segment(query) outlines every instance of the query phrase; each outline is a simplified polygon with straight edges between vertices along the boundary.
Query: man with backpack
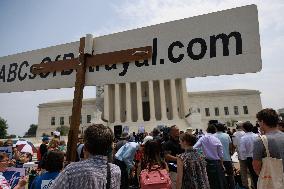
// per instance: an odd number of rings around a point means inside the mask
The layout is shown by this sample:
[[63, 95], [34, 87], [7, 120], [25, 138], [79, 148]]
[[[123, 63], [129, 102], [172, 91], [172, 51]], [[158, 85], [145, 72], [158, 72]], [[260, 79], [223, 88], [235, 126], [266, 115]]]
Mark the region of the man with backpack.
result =
[[119, 189], [120, 187], [120, 182], [121, 172], [118, 166], [108, 162], [108, 157], [112, 152], [112, 148], [114, 137], [112, 130], [108, 127], [101, 124], [92, 124], [85, 130], [84, 135], [84, 146], [86, 151], [89, 155], [88, 159], [81, 161], [72, 163], [67, 166], [59, 175], [55, 180], [51, 187], [53, 189], [102, 189], [106, 188]]
[[[277, 127], [277, 122], [278, 124], [279, 119], [278, 115], [275, 110], [266, 108], [258, 112], [256, 116], [261, 130], [264, 134], [263, 136], [259, 137], [254, 141], [253, 158], [253, 167], [257, 175], [259, 175], [258, 185], [259, 186], [265, 186], [257, 189], [267, 188], [272, 189], [277, 189], [284, 188], [284, 173], [283, 175], [284, 169], [284, 133], [280, 131]], [[268, 167], [266, 163], [271, 163]], [[265, 172], [265, 176], [261, 175]], [[282, 159], [282, 165], [280, 164]], [[269, 185], [263, 185], [264, 183]]]

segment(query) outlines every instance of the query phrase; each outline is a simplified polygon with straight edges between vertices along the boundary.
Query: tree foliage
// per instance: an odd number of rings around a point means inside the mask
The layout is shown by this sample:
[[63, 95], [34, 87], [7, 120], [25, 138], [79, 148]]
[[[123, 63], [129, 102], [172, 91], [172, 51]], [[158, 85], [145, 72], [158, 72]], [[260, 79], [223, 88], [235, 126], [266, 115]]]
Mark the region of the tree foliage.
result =
[[6, 138], [7, 136], [7, 132], [8, 126], [7, 121], [0, 117], [0, 139]]
[[27, 132], [26, 132], [24, 137], [35, 137], [36, 136], [36, 132], [38, 127], [39, 126], [35, 124], [31, 124], [30, 127]]
[[57, 127], [57, 129], [55, 130], [59, 131], [61, 136], [67, 136], [69, 132], [70, 128], [67, 126], [61, 125], [63, 126]]
[[17, 135], [13, 134], [10, 135], [6, 137], [9, 139], [12, 138], [10, 139], [14, 138], [17, 138]]
[[49, 137], [51, 136], [45, 133], [42, 133], [42, 137]]

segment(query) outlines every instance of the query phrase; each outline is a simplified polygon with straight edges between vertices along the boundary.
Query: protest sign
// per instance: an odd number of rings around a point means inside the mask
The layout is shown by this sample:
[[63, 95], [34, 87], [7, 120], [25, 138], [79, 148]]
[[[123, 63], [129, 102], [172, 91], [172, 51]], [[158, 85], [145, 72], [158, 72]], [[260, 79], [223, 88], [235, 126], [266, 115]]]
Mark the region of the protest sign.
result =
[[9, 155], [9, 159], [12, 159], [12, 146], [7, 146], [9, 147], [0, 147], [0, 152], [3, 152]]
[[4, 174], [3, 175], [6, 179], [11, 187], [12, 188], [13, 188], [18, 184], [19, 180], [22, 176], [25, 176], [25, 170], [24, 168], [20, 168], [8, 167], [6, 171], [2, 173]]
[[[132, 48], [148, 46], [152, 46], [152, 57], [148, 60], [144, 60], [91, 67], [87, 69], [86, 78], [86, 85], [99, 85], [130, 82], [152, 80], [179, 78], [188, 78], [208, 76], [225, 75], [257, 72], [261, 70], [261, 57], [258, 16], [256, 4], [242, 7], [236, 8], [170, 22], [117, 33], [94, 38], [93, 43], [94, 55], [103, 55], [103, 54]], [[0, 57], [0, 92], [26, 91], [33, 90], [74, 87], [75, 79], [75, 70], [71, 69], [59, 72], [35, 74], [31, 74], [31, 66], [35, 64], [44, 63], [49, 63], [53, 61], [76, 58], [78, 54], [79, 42], [74, 42], [66, 44], [60, 45], [4, 57]]]

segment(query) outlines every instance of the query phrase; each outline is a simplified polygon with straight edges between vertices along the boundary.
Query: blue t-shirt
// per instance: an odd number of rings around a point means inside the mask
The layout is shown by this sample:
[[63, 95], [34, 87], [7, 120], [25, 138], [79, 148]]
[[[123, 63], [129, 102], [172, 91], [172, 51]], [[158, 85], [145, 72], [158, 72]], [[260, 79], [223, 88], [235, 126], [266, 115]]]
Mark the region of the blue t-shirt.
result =
[[230, 143], [232, 143], [230, 136], [228, 134], [221, 132], [217, 132], [214, 136], [218, 138], [221, 142], [223, 146], [223, 151], [224, 155], [223, 160], [226, 161], [232, 161], [231, 158], [229, 149]]
[[49, 189], [51, 186], [56, 177], [59, 175], [59, 172], [47, 172], [43, 174], [36, 177], [33, 182], [31, 188], [32, 189]]

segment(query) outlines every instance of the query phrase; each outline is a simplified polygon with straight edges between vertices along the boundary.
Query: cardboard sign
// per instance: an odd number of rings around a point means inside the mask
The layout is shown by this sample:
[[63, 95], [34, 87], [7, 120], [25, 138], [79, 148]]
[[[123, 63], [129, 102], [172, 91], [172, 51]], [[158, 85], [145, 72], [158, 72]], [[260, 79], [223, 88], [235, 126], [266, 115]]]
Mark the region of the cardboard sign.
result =
[[[152, 46], [152, 58], [148, 60], [141, 60], [133, 62], [126, 62], [110, 65], [88, 68], [86, 78], [86, 85], [99, 85], [140, 81], [179, 78], [185, 78], [244, 73], [253, 72], [257, 72], [261, 70], [261, 55], [259, 33], [258, 15], [256, 4], [184, 19], [170, 22], [118, 33], [94, 38], [93, 48], [94, 54], [98, 54], [111, 52], [139, 47]], [[55, 60], [68, 59], [73, 58], [78, 56], [79, 41], [42, 49], [13, 55], [0, 58], [0, 92], [24, 91], [57, 88], [62, 88], [73, 87], [75, 82], [75, 70], [68, 70], [60, 72], [35, 75], [30, 72], [31, 65], [43, 62], [48, 63]]]
[[9, 159], [12, 159], [12, 146], [7, 146], [9, 147], [0, 147], [0, 152], [3, 152], [9, 155]]
[[145, 133], [145, 127], [143, 126], [138, 126], [138, 133], [140, 134], [141, 133]]
[[129, 126], [124, 126], [123, 129], [123, 131], [121, 132], [125, 133], [129, 133]]
[[4, 174], [3, 175], [8, 182], [11, 187], [12, 188], [13, 188], [18, 184], [19, 180], [22, 176], [25, 176], [25, 170], [24, 168], [20, 168], [8, 167], [6, 171], [2, 173]]

